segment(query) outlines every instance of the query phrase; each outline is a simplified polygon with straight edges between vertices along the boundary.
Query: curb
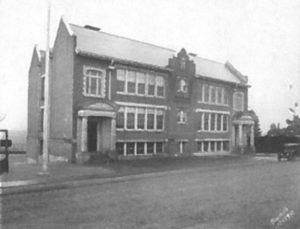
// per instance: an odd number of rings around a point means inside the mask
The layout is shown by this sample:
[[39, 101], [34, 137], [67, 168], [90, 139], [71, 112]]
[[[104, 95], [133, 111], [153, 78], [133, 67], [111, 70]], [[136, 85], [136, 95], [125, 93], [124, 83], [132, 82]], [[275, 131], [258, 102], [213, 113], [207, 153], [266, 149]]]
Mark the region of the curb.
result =
[[161, 177], [167, 175], [175, 175], [183, 173], [194, 173], [205, 170], [208, 171], [215, 170], [213, 171], [218, 171], [230, 168], [236, 168], [241, 167], [250, 166], [254, 163], [249, 161], [238, 164], [228, 164], [224, 167], [220, 168], [214, 166], [212, 167], [208, 167], [185, 169], [171, 170], [167, 171], [157, 172], [152, 172], [140, 174], [127, 175], [114, 177], [102, 178], [101, 177], [97, 178], [94, 176], [91, 178], [88, 177], [84, 180], [55, 181], [50, 181], [49, 183], [41, 182], [36, 180], [18, 181], [8, 182], [5, 184], [1, 184], [0, 189], [0, 196], [38, 192], [67, 189], [70, 188], [77, 188], [89, 186], [94, 186], [101, 185], [109, 183], [116, 183], [129, 181], [147, 178]]

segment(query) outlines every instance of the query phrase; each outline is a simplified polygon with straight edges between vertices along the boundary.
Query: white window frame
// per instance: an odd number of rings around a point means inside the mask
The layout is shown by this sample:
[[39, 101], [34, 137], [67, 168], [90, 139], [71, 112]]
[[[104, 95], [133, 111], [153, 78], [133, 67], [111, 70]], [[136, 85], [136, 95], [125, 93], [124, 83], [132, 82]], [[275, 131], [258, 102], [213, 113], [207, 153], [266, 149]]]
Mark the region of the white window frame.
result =
[[[92, 67], [88, 66], [84, 66], [83, 69], [83, 94], [84, 96], [93, 97], [103, 98], [105, 97], [106, 89], [105, 84], [106, 86], [106, 73], [105, 69]], [[91, 78], [93, 78], [97, 80], [96, 94], [92, 94], [90, 93], [91, 89]], [[96, 71], [101, 72], [101, 76], [88, 75], [87, 72], [88, 70], [92, 70]], [[98, 89], [99, 89], [98, 85], [100, 80], [101, 86], [100, 84], [101, 91], [99, 94]], [[89, 80], [89, 88], [87, 89], [86, 83], [87, 85], [87, 80]]]
[[[195, 139], [198, 145], [198, 142], [202, 142], [201, 147], [201, 151], [197, 151], [203, 153], [222, 152], [229, 152], [230, 150], [230, 139], [219, 138], [213, 139], [215, 138], [210, 138], [206, 139]], [[224, 150], [224, 142], [228, 142], [229, 144], [229, 150]], [[216, 142], [221, 142], [221, 150], [218, 151], [217, 146], [218, 143]], [[206, 151], [204, 151], [204, 143], [207, 143], [208, 145], [208, 150]], [[215, 151], [212, 151], [212, 147], [211, 146], [213, 142]]]
[[[117, 128], [117, 131], [139, 131], [158, 132], [163, 132], [165, 129], [165, 111], [160, 106], [156, 107], [155, 106], [151, 107], [135, 106], [121, 106], [120, 110], [121, 109], [124, 109], [124, 128]], [[132, 129], [128, 129], [127, 126], [128, 118], [127, 116], [128, 110], [132, 110], [130, 109], [134, 109], [134, 115], [135, 113], [134, 120], [134, 128]], [[140, 108], [144, 109], [144, 129], [142, 129], [138, 128], [138, 112]], [[152, 111], [153, 109], [154, 121], [154, 128], [152, 129], [148, 129], [147, 125], [148, 121], [148, 116], [147, 116], [150, 110]], [[158, 111], [162, 112], [163, 120], [163, 124], [162, 129], [157, 129], [157, 113]]]
[[[209, 110], [201, 109], [196, 109], [196, 112], [200, 112], [202, 117], [201, 116], [202, 122], [201, 129], [199, 128], [198, 127], [197, 132], [201, 132], [220, 133], [225, 133], [229, 132], [229, 115], [230, 113], [226, 111]], [[217, 128], [217, 116], [220, 115], [221, 115], [221, 127], [219, 131]], [[215, 123], [214, 130], [212, 130], [211, 123], [212, 114], [216, 115], [215, 116]], [[205, 114], [209, 115], [208, 116], [208, 128], [206, 131], [204, 127], [205, 125]], [[226, 124], [227, 126], [227, 130], [224, 130], [223, 125], [224, 120], [224, 116], [227, 116], [227, 120]]]
[[[132, 95], [142, 97], [150, 97], [161, 98], [165, 98], [166, 92], [166, 76], [163, 74], [161, 74], [153, 72], [140, 71], [132, 69], [128, 69], [122, 68], [121, 67], [116, 69], [116, 71], [121, 70], [125, 71], [125, 82], [124, 91], [116, 91], [117, 94], [126, 95]], [[128, 92], [128, 85], [127, 85], [129, 81], [129, 72], [135, 72], [135, 92]], [[154, 84], [150, 84], [154, 86], [154, 92], [153, 96], [148, 94], [149, 79], [151, 77], [153, 77], [153, 80]], [[139, 93], [138, 90], [138, 83], [145, 81], [145, 92], [143, 93]], [[164, 94], [162, 95], [158, 95], [157, 92], [157, 87], [161, 85], [164, 89]], [[139, 74], [143, 74], [145, 76], [145, 80], [141, 80], [139, 76]], [[129, 82], [133, 82], [132, 80]]]
[[[153, 155], [155, 155], [159, 153], [165, 153], [165, 142], [166, 144], [167, 140], [157, 140], [141, 139], [137, 140], [134, 139], [130, 140], [119, 140], [115, 143], [123, 143], [123, 155], [120, 156], [131, 157]], [[134, 145], [134, 154], [127, 155], [127, 144], [129, 143], [133, 143]], [[137, 154], [137, 143], [142, 143], [140, 142], [144, 143], [144, 153], [142, 154]], [[148, 154], [147, 151], [147, 143], [150, 143], [148, 142], [153, 142], [154, 144], [153, 154]], [[162, 146], [163, 152], [157, 152], [157, 143], [161, 143], [163, 144]]]

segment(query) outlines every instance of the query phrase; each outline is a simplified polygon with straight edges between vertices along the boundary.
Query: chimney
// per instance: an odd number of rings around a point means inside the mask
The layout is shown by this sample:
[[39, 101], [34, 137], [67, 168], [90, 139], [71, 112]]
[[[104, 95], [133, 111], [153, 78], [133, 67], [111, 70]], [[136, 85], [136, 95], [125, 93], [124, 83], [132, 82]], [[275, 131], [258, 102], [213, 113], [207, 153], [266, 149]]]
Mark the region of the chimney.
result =
[[84, 28], [96, 31], [100, 31], [101, 29], [97, 27], [89, 25], [85, 25]]

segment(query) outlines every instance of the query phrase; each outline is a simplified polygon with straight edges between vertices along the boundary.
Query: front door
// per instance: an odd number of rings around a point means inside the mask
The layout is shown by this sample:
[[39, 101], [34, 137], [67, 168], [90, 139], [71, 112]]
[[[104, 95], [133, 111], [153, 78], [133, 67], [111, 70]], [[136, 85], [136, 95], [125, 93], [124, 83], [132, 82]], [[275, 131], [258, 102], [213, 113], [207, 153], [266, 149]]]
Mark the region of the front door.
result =
[[88, 142], [87, 140], [88, 146], [88, 150], [89, 152], [93, 152], [97, 151], [98, 140], [97, 137], [97, 121], [93, 119], [89, 119], [88, 122]]
[[99, 152], [103, 153], [106, 151], [111, 149], [111, 118], [107, 117], [89, 117], [88, 124], [88, 151], [91, 152]]

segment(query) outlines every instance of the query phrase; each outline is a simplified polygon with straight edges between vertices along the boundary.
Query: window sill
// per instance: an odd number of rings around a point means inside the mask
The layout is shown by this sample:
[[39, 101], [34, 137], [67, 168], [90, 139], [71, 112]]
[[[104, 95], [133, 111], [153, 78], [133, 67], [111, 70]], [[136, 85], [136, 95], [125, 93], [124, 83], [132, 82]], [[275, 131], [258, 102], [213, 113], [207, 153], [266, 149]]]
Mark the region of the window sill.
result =
[[117, 91], [116, 94], [121, 95], [125, 95], [136, 96], [141, 97], [156, 98], [164, 99], [166, 98], [165, 96], [151, 95], [143, 94], [135, 93], [131, 93], [121, 92]]
[[105, 95], [98, 95], [88, 94], [84, 93], [83, 95], [86, 97], [90, 97], [99, 98], [105, 98]]
[[200, 101], [198, 99], [197, 103], [200, 104], [212, 105], [216, 106], [229, 107], [229, 104], [226, 104], [212, 103]]

